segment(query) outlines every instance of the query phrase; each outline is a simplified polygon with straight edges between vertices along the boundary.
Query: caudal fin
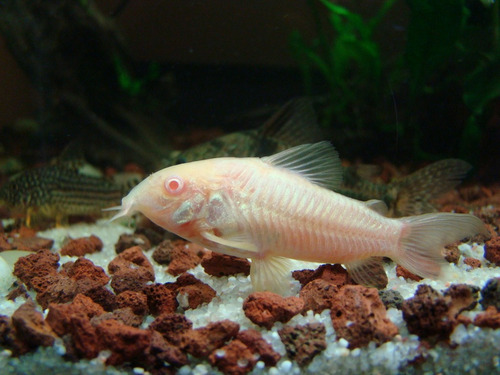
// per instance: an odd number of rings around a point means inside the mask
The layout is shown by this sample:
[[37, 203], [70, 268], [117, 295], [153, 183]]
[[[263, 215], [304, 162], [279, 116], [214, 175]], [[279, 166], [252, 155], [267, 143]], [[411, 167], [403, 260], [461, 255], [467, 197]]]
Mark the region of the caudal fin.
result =
[[483, 222], [475, 216], [468, 214], [442, 213], [432, 213], [398, 219], [405, 224], [400, 242], [400, 247], [398, 253], [394, 257], [394, 261], [401, 265], [410, 271], [420, 276], [434, 279], [439, 277], [441, 269], [441, 265], [445, 262], [440, 252], [445, 245], [479, 233], [484, 234], [488, 233]]
[[397, 217], [422, 214], [437, 211], [430, 201], [449, 191], [458, 185], [466, 175], [468, 171], [472, 168], [470, 164], [460, 159], [445, 159], [429, 165], [401, 179], [396, 180], [390, 183], [387, 187], [388, 195], [395, 194], [391, 200], [395, 201], [391, 203], [390, 212], [390, 216]]

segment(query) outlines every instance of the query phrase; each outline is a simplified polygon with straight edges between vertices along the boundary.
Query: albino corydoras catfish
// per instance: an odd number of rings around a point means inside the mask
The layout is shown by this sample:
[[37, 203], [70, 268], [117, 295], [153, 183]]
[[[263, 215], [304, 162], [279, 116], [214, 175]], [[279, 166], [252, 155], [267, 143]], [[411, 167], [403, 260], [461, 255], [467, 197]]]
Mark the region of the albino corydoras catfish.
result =
[[138, 211], [160, 226], [188, 240], [220, 253], [252, 259], [251, 277], [254, 288], [282, 293], [289, 289], [287, 274], [290, 270], [289, 258], [315, 262], [344, 264], [352, 277], [359, 283], [378, 286], [373, 274], [375, 269], [380, 269], [380, 257], [388, 257], [420, 276], [434, 278], [439, 277], [442, 258], [440, 251], [444, 245], [486, 230], [484, 225], [477, 217], [468, 214], [434, 213], [396, 219], [386, 217], [376, 212], [377, 204], [361, 202], [331, 191], [340, 185], [342, 172], [338, 154], [327, 141], [295, 147], [268, 157], [258, 158], [218, 158], [198, 161], [165, 168], [151, 175], [134, 188], [122, 201], [121, 209], [114, 218], [126, 216]]

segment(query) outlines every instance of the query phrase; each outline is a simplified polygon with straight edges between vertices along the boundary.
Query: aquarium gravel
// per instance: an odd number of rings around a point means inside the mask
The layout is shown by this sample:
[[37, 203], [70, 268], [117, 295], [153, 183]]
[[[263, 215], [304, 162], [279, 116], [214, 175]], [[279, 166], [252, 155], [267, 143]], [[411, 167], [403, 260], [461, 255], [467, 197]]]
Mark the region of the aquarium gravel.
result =
[[[433, 373], [452, 374], [461, 373], [478, 374], [500, 370], [498, 351], [500, 344], [500, 330], [458, 324], [450, 336], [450, 344], [439, 342], [429, 349], [422, 346], [418, 337], [408, 332], [401, 310], [389, 308], [386, 316], [399, 328], [399, 333], [390, 340], [378, 346], [373, 341], [364, 347], [349, 350], [349, 342], [342, 338], [337, 338], [328, 309], [316, 315], [310, 309], [305, 315], [297, 314], [288, 323], [276, 322], [269, 330], [252, 323], [243, 312], [242, 305], [247, 296], [252, 292], [249, 277], [241, 274], [221, 277], [209, 276], [200, 264], [189, 271], [194, 277], [216, 290], [216, 297], [206, 304], [184, 311], [185, 317], [191, 321], [195, 329], [216, 321], [227, 319], [240, 324], [240, 331], [250, 328], [259, 330], [264, 338], [282, 357], [275, 366], [268, 367], [261, 361], [257, 361], [250, 374], [357, 374], [361, 373], [380, 374], [408, 374]], [[33, 374], [48, 373], [89, 374], [148, 373], [141, 368], [103, 366], [108, 354], [104, 352], [92, 360], [81, 360], [75, 363], [63, 360], [65, 348], [61, 340], [57, 340], [53, 347], [41, 348], [17, 358], [11, 357], [8, 349], [0, 354], [0, 365], [3, 374]], [[458, 247], [463, 255], [457, 265], [451, 264], [446, 266], [446, 278], [439, 280], [408, 281], [396, 275], [396, 267], [393, 263], [385, 264], [389, 282], [387, 289], [398, 291], [405, 300], [412, 297], [419, 285], [426, 284], [438, 291], [443, 291], [453, 283], [464, 283], [482, 288], [489, 279], [498, 276], [498, 268], [489, 266], [483, 256], [484, 246], [475, 244], [462, 244]], [[94, 224], [81, 224], [39, 232], [38, 236], [54, 239], [53, 249], [60, 249], [67, 237], [76, 238], [94, 235], [103, 241], [103, 250], [85, 256], [96, 265], [108, 270], [108, 265], [116, 256], [114, 245], [122, 233], [131, 234], [134, 229], [125, 225], [102, 220]], [[300, 367], [297, 362], [289, 358], [278, 331], [286, 326], [304, 325], [321, 322], [325, 328], [326, 348], [316, 355], [308, 365]], [[210, 365], [208, 361], [189, 356], [189, 364], [177, 369], [179, 375], [221, 373], [218, 369]], [[4, 282], [0, 291], [2, 299], [0, 306], [1, 314], [10, 316], [26, 300], [19, 298], [14, 302], [5, 299], [9, 289]], [[152, 257], [153, 249], [143, 251], [155, 269], [156, 283], [173, 283], [177, 278], [165, 272], [165, 267], [155, 262]], [[464, 256], [472, 256], [481, 261], [483, 267], [472, 269], [463, 262]], [[472, 319], [483, 310], [478, 303], [474, 310], [463, 314]], [[317, 264], [303, 264], [296, 262], [296, 269], [316, 269]], [[300, 288], [299, 281], [293, 280], [292, 296], [298, 295]], [[145, 328], [155, 319], [148, 315], [140, 327]], [[60, 264], [76, 260], [76, 257], [61, 256]], [[224, 356], [224, 352], [216, 352], [216, 355]], [[409, 365], [413, 362], [419, 362], [418, 366]]]

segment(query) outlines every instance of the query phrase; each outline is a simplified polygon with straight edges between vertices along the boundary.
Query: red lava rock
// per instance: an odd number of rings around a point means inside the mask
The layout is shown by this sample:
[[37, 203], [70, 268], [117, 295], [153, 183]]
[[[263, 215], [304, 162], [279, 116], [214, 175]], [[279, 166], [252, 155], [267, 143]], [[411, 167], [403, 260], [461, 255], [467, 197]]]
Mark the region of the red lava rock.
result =
[[179, 367], [188, 364], [188, 357], [180, 349], [170, 343], [158, 332], [152, 330], [150, 345], [146, 351], [148, 367], [159, 368], [163, 369], [166, 362], [175, 367]]
[[279, 321], [285, 323], [289, 321], [294, 316], [303, 311], [304, 307], [304, 303], [303, 299], [296, 297], [289, 297], [285, 298], [277, 294], [269, 292], [254, 292], [247, 297], [243, 303], [243, 309], [246, 316], [254, 323], [265, 328], [270, 329], [275, 322]]
[[142, 291], [147, 297], [148, 308], [150, 312], [153, 316], [156, 316], [167, 313], [173, 313], [176, 311], [178, 304], [176, 297], [176, 293], [172, 289], [172, 288], [164, 284], [151, 284], [144, 287]]
[[486, 259], [497, 266], [500, 266], [500, 236], [496, 236], [485, 243], [485, 250], [484, 255], [485, 259]]
[[116, 296], [116, 301], [118, 308], [130, 307], [134, 313], [139, 316], [144, 316], [148, 314], [148, 310], [147, 297], [144, 293], [140, 292], [129, 291], [125, 291]]
[[24, 284], [30, 288], [32, 288], [31, 281], [34, 277], [40, 277], [52, 274], [56, 274], [59, 266], [59, 255], [48, 250], [42, 250], [24, 257], [19, 258], [15, 264], [13, 274], [21, 280]]
[[250, 274], [250, 263], [247, 259], [221, 254], [215, 252], [211, 252], [201, 260], [201, 264], [207, 274], [218, 277], [234, 275], [239, 273], [243, 274], [247, 276]]
[[201, 261], [206, 252], [204, 248], [200, 246], [181, 239], [174, 240], [166, 240], [160, 243], [153, 254], [153, 259], [160, 262], [160, 264], [168, 264], [167, 272], [172, 275], [175, 276], [179, 275], [197, 266]]
[[460, 243], [462, 242], [457, 242], [453, 244], [446, 245], [443, 252], [444, 257], [447, 262], [455, 264], [458, 264], [461, 254], [460, 250], [458, 249], [458, 245], [462, 244]]
[[181, 341], [181, 337], [187, 332], [192, 329], [192, 323], [184, 315], [175, 313], [167, 313], [159, 315], [149, 326], [149, 329], [154, 330], [162, 334], [165, 339], [170, 343], [176, 346], [179, 346]]
[[71, 342], [66, 345], [68, 352], [68, 346], [71, 346], [71, 351], [75, 353], [78, 358], [82, 358], [91, 359], [97, 357], [101, 348], [100, 340], [97, 334], [97, 330], [91, 323], [86, 315], [80, 312], [73, 314], [70, 318], [69, 326], [70, 326], [69, 330], [71, 337]]
[[303, 299], [305, 303], [304, 312], [310, 310], [311, 310], [315, 313], [321, 313], [322, 311], [331, 307], [331, 299], [334, 294], [338, 293], [339, 289], [337, 286], [326, 280], [322, 279], [314, 279], [306, 284], [302, 289], [299, 296]]
[[466, 257], [464, 260], [464, 264], [468, 265], [472, 269], [480, 268], [482, 265], [481, 266], [481, 261], [478, 259], [470, 257]]
[[398, 329], [386, 316], [386, 309], [379, 296], [377, 289], [364, 287], [359, 285], [347, 285], [339, 289], [339, 291], [332, 299], [331, 313], [332, 323], [338, 337], [342, 337], [349, 342], [349, 348], [353, 348], [362, 347], [373, 341], [377, 344], [381, 344], [389, 340], [398, 333]]
[[[105, 311], [113, 311], [116, 307], [116, 296], [109, 290], [103, 286], [98, 286], [96, 287], [92, 287], [82, 292], [84, 295], [92, 299], [96, 303], [100, 305]], [[79, 284], [79, 289], [82, 289], [80, 283]]]
[[139, 270], [143, 271], [139, 274], [149, 281], [154, 281], [154, 271], [153, 267], [147, 258], [143, 253], [139, 246], [135, 246], [126, 250], [121, 253], [110, 262], [108, 266], [108, 271], [112, 274], [123, 272], [129, 270]]
[[133, 233], [135, 234], [121, 234], [115, 246], [115, 253], [119, 254], [128, 249], [133, 247], [138, 246], [143, 250], [147, 250], [151, 248], [151, 243], [149, 239], [145, 235], [141, 234]]
[[70, 320], [73, 315], [84, 315], [89, 320], [92, 318], [103, 314], [104, 310], [100, 305], [95, 303], [88, 297], [81, 294], [78, 294], [71, 303], [63, 304], [59, 304], [51, 303], [49, 306], [49, 310], [47, 316], [46, 321], [57, 335], [62, 336], [70, 332]]
[[140, 360], [145, 357], [145, 352], [149, 346], [152, 332], [148, 330], [141, 329], [125, 325], [115, 320], [105, 320], [96, 327], [98, 337], [101, 343], [101, 347], [110, 350], [111, 354], [106, 361], [106, 365], [119, 365], [125, 362], [132, 362], [135, 360]]
[[398, 277], [402, 277], [406, 280], [410, 280], [417, 281], [417, 282], [423, 280], [423, 278], [411, 272], [405, 268], [399, 265], [397, 265], [396, 268], [396, 276]]
[[205, 303], [209, 303], [216, 295], [215, 290], [208, 285], [195, 278], [192, 274], [184, 273], [178, 277], [174, 285], [175, 285], [177, 296], [177, 300], [183, 309], [194, 309]]
[[449, 317], [450, 303], [450, 299], [443, 296], [428, 285], [419, 285], [415, 294], [415, 296], [404, 301], [402, 306], [403, 318], [406, 322], [409, 332], [417, 335], [421, 338], [426, 338], [447, 339], [457, 323]]
[[17, 339], [23, 342], [28, 347], [32, 349], [36, 348], [39, 346], [52, 346], [56, 337], [49, 325], [45, 322], [41, 313], [35, 310], [35, 306], [32, 301], [28, 301], [19, 307], [12, 315], [12, 324], [15, 329]]
[[229, 320], [221, 320], [223, 321], [213, 322], [204, 327], [188, 331], [181, 337], [181, 348], [188, 353], [196, 357], [206, 357], [215, 350], [223, 346], [225, 342], [235, 338], [239, 330], [239, 324], [236, 323]]
[[152, 265], [142, 252], [141, 248], [139, 246], [135, 246], [124, 251], [111, 261], [108, 266], [108, 270], [113, 276], [111, 283], [113, 290], [118, 294], [126, 290], [141, 291], [147, 282], [154, 281], [155, 277]]
[[131, 307], [126, 307], [122, 308], [117, 308], [111, 313], [107, 313], [102, 315], [108, 315], [101, 320], [106, 320], [106, 318], [114, 319], [125, 324], [126, 325], [134, 327], [139, 327], [142, 323], [144, 319], [144, 316], [135, 314]]
[[442, 293], [444, 297], [450, 298], [449, 310], [448, 315], [451, 318], [457, 318], [460, 313], [466, 310], [472, 310], [476, 307], [478, 298], [479, 291], [478, 287], [465, 284], [453, 284], [447, 289]]
[[[49, 303], [64, 303], [72, 301], [74, 297], [77, 293], [77, 285], [76, 281], [68, 277], [61, 275], [58, 276], [47, 288], [46, 290], [38, 292], [36, 297], [36, 301], [45, 309], [49, 306]], [[50, 275], [48, 277], [52, 278]]]
[[78, 258], [66, 271], [67, 275], [74, 280], [79, 282], [79, 285], [85, 285], [80, 281], [85, 280], [90, 280], [89, 287], [104, 286], [109, 282], [109, 276], [105, 272], [103, 268], [95, 265], [94, 266], [93, 262], [85, 258]]
[[252, 352], [244, 343], [236, 339], [232, 341], [227, 345], [220, 348], [210, 354], [208, 359], [211, 364], [219, 369], [223, 374], [234, 375], [243, 375], [249, 372], [254, 368], [256, 361]]
[[341, 286], [349, 284], [354, 284], [353, 280], [349, 276], [346, 270], [339, 264], [324, 264], [319, 267], [315, 270], [307, 270], [293, 271], [292, 276], [301, 283], [301, 286], [304, 287], [308, 283], [316, 279], [322, 279], [332, 284], [340, 287]]
[[41, 237], [13, 237], [11, 244], [13, 248], [19, 250], [32, 251], [34, 252], [42, 250], [47, 250], [51, 249], [54, 243], [53, 239], [49, 239]]
[[271, 345], [263, 338], [259, 331], [252, 329], [247, 329], [239, 332], [236, 338], [238, 340], [245, 344], [254, 354], [258, 356], [258, 360], [262, 361], [268, 366], [275, 366], [280, 359], [281, 355], [273, 349]]
[[21, 284], [9, 292], [7, 296], [5, 297], [9, 300], [14, 301], [19, 297], [22, 297], [27, 300], [27, 299], [31, 298], [30, 297], [25, 287]]
[[323, 324], [319, 323], [311, 323], [301, 326], [286, 326], [278, 331], [282, 342], [285, 346], [286, 351], [289, 358], [296, 360], [299, 366], [306, 366], [311, 362], [313, 358], [327, 347], [326, 338], [326, 330]]
[[26, 344], [16, 338], [16, 334], [14, 326], [12, 324], [12, 319], [4, 315], [0, 315], [0, 346], [10, 349], [15, 356], [21, 355], [26, 353], [31, 349]]
[[474, 320], [474, 325], [485, 328], [489, 328], [496, 329], [500, 328], [500, 312], [493, 306], [489, 306], [486, 311], [477, 315]]
[[95, 235], [92, 235], [88, 237], [83, 237], [69, 240], [60, 250], [61, 255], [76, 256], [80, 257], [86, 254], [89, 254], [100, 251], [102, 250], [103, 244], [101, 240]]

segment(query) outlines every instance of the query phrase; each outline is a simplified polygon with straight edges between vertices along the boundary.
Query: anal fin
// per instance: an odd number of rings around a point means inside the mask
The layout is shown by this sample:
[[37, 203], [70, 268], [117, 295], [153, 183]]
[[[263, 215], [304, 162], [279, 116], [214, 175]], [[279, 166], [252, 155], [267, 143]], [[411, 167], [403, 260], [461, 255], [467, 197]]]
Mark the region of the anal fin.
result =
[[372, 287], [379, 289], [383, 289], [387, 286], [388, 280], [387, 275], [383, 266], [381, 257], [371, 257], [366, 259], [351, 262], [345, 265], [350, 276], [359, 284]]
[[250, 276], [254, 290], [259, 291], [268, 291], [283, 295], [287, 293], [290, 289], [288, 278], [292, 268], [292, 263], [288, 258], [282, 257], [267, 257], [262, 259], [251, 259], [251, 263]]

